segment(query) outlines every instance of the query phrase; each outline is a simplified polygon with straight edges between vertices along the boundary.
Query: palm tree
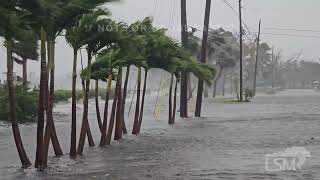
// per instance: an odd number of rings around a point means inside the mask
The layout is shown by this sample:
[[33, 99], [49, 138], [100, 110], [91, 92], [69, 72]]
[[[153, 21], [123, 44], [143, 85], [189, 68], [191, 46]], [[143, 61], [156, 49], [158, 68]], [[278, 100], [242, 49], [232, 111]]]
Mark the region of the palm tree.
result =
[[[30, 1], [21, 1], [21, 5], [31, 13], [27, 17], [34, 20], [35, 27], [36, 27], [38, 31], [41, 27], [42, 40], [43, 48], [41, 48], [42, 63], [41, 68], [41, 79], [40, 88], [39, 105], [37, 146], [36, 163], [36, 168], [41, 164], [46, 167], [47, 150], [48, 144], [50, 137], [55, 134], [53, 126], [52, 110], [51, 106], [53, 97], [54, 89], [54, 42], [56, 37], [61, 34], [62, 31], [76, 23], [79, 18], [82, 14], [87, 13], [103, 3], [108, 2], [108, 0], [94, 0], [90, 1], [84, 0], [57, 0], [53, 1], [37, 0], [32, 0]], [[50, 68], [50, 97], [48, 103], [44, 102], [49, 98], [44, 98], [47, 90], [48, 83], [46, 63], [45, 56], [45, 37], [49, 46], [50, 51], [48, 67]], [[48, 121], [46, 127], [46, 133], [43, 142], [44, 114], [44, 109], [43, 104], [49, 104], [48, 113], [47, 111]], [[44, 144], [44, 154], [42, 148]]]
[[[133, 34], [128, 33], [125, 29], [125, 25], [122, 24], [122, 29], [118, 35], [119, 39], [110, 47], [102, 51], [98, 54], [96, 62], [92, 63], [91, 70], [93, 74], [98, 75], [99, 79], [108, 79], [108, 88], [107, 93], [111, 92], [110, 91], [112, 78], [116, 77], [116, 88], [112, 107], [110, 120], [108, 130], [106, 133], [107, 123], [106, 119], [108, 112], [108, 93], [107, 96], [103, 123], [102, 134], [100, 144], [102, 146], [106, 145], [110, 145], [111, 141], [111, 137], [115, 122], [115, 140], [118, 140], [122, 138], [123, 129], [124, 125], [124, 118], [123, 114], [124, 110], [124, 94], [121, 89], [122, 79], [122, 67], [128, 67], [134, 65], [139, 67], [144, 66], [143, 58], [141, 54], [141, 50], [139, 48], [144, 46], [138, 44], [144, 43], [143, 39]], [[85, 70], [87, 74], [87, 69], [85, 69]], [[115, 70], [118, 73], [114, 73]]]
[[95, 99], [96, 113], [98, 125], [100, 131], [102, 131], [102, 122], [100, 113], [99, 102], [99, 81], [97, 78], [95, 81]]
[[14, 36], [19, 34], [23, 30], [19, 28], [25, 25], [23, 21], [20, 21], [19, 14], [15, 13], [19, 10], [15, 9], [16, 6], [15, 1], [7, 1], [0, 4], [0, 15], [3, 19], [0, 24], [0, 36], [4, 37], [6, 41], [7, 55], [7, 84], [9, 96], [9, 105], [10, 117], [9, 115], [11, 121], [13, 134], [16, 146], [22, 166], [26, 168], [32, 165], [27, 155], [23, 145], [21, 136], [17, 120], [16, 113], [16, 103], [15, 92], [13, 82], [13, 57], [12, 59], [13, 40]]
[[27, 61], [29, 60], [33, 60], [37, 61], [39, 56], [38, 49], [38, 39], [36, 34], [32, 32], [30, 32], [29, 35], [22, 37], [22, 40], [15, 42], [14, 43], [12, 49], [13, 52], [21, 58], [15, 57], [14, 56], [14, 61], [17, 63], [22, 65], [23, 69], [23, 84], [24, 90], [26, 90], [28, 85], [27, 70]]
[[[87, 27], [100, 16], [108, 15], [109, 13], [105, 11], [99, 10], [97, 10], [92, 13], [83, 15], [79, 21], [73, 26], [68, 28], [66, 32], [66, 39], [70, 46], [72, 46], [73, 50], [74, 58], [73, 57], [72, 89], [72, 114], [71, 133], [71, 137], [70, 156], [75, 158], [76, 154], [76, 90], [77, 68], [77, 53], [79, 49], [83, 46], [89, 41], [90, 41], [91, 36], [87, 36]], [[88, 133], [88, 139], [93, 139], [90, 136]], [[83, 83], [84, 85], [84, 78], [82, 78]]]
[[127, 130], [124, 118], [125, 106], [127, 93], [127, 89], [129, 80], [130, 70], [130, 66], [127, 66], [126, 69], [126, 74], [124, 83], [123, 94], [123, 108], [122, 112], [123, 122], [123, 134], [127, 134]]
[[[116, 56], [115, 56], [117, 52], [107, 49], [106, 50], [102, 50], [98, 55], [96, 60], [91, 66], [91, 74], [90, 72], [91, 79], [106, 81], [107, 81], [108, 84], [106, 94], [104, 113], [103, 121], [101, 131], [101, 135], [100, 146], [104, 146], [107, 145], [107, 140], [110, 144], [111, 139], [111, 135], [113, 128], [115, 112], [116, 104], [118, 96], [114, 95], [114, 99], [112, 109], [112, 114], [110, 118], [110, 122], [113, 121], [112, 126], [112, 130], [110, 124], [109, 126], [110, 132], [107, 136], [107, 125], [108, 109], [108, 105], [109, 97], [111, 90], [111, 84], [115, 77], [114, 67], [114, 63]], [[82, 78], [83, 78], [87, 75], [88, 71], [88, 67], [83, 70], [81, 74]]]
[[[98, 53], [102, 48], [109, 47], [118, 41], [118, 35], [121, 31], [119, 32], [117, 28], [112, 28], [111, 32], [108, 27], [113, 26], [111, 27], [121, 26], [115, 24], [112, 20], [108, 19], [97, 19], [91, 18], [86, 26], [87, 28], [83, 35], [91, 38], [86, 42], [86, 46], [88, 57], [86, 80], [85, 94], [84, 99], [84, 106], [82, 123], [78, 147], [78, 154], [82, 156], [85, 139], [86, 134], [92, 137], [89, 125], [88, 118], [88, 103], [90, 83], [91, 65], [92, 56]], [[89, 146], [94, 146], [94, 142], [89, 137]]]

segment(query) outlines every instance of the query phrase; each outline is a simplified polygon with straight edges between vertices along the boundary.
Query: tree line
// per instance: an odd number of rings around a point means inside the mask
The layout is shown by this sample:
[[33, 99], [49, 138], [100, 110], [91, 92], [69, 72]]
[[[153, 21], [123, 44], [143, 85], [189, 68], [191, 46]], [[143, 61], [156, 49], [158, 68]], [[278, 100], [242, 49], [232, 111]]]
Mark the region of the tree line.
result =
[[[110, 145], [114, 131], [114, 140], [122, 140], [122, 135], [127, 133], [127, 128], [125, 124], [124, 111], [128, 80], [131, 66], [138, 67], [137, 83], [136, 106], [132, 134], [138, 135], [141, 129], [144, 111], [145, 94], [147, 86], [148, 71], [153, 68], [165, 70], [171, 74], [168, 123], [173, 125], [176, 116], [177, 86], [181, 73], [191, 72], [198, 78], [210, 84], [215, 75], [215, 69], [209, 65], [198, 63], [192, 54], [171, 38], [166, 35], [166, 30], [153, 26], [152, 17], [130, 24], [115, 21], [110, 18], [110, 12], [100, 7], [111, 0], [55, 0], [51, 1], [43, 0], [1, 0], [0, 7], [0, 16], [4, 18], [0, 23], [0, 36], [4, 38], [7, 52], [7, 83], [10, 117], [15, 144], [23, 167], [28, 167], [32, 164], [24, 148], [17, 120], [16, 101], [16, 86], [13, 79], [13, 71], [14, 61], [23, 64], [25, 72], [27, 61], [37, 59], [37, 53], [39, 48], [40, 64], [40, 84], [38, 96], [36, 155], [34, 166], [41, 169], [46, 168], [48, 163], [48, 151], [51, 141], [56, 157], [64, 154], [60, 145], [55, 126], [53, 114], [53, 108], [55, 89], [55, 41], [58, 36], [65, 36], [66, 41], [73, 49], [74, 54], [72, 72], [72, 112], [70, 132], [70, 149], [69, 154], [72, 159], [83, 154], [86, 137], [90, 146], [95, 146], [90, 127], [88, 116], [88, 105], [91, 79], [96, 82], [96, 93], [98, 89], [98, 82], [103, 81], [107, 82], [106, 98], [103, 117], [100, 117], [100, 110], [98, 105], [96, 107], [99, 129], [101, 133], [100, 146]], [[82, 67], [81, 78], [83, 97], [83, 113], [78, 144], [76, 139], [77, 129], [76, 105], [77, 101], [76, 87], [78, 56], [79, 49], [86, 49], [88, 58], [86, 67]], [[116, 82], [112, 104], [112, 107], [108, 108], [108, 101], [112, 90], [111, 86], [112, 80]], [[25, 81], [24, 86], [26, 90], [27, 74], [23, 73]], [[24, 48], [19, 48], [24, 43], [32, 43]], [[126, 69], [126, 75], [122, 78], [122, 72]], [[144, 80], [142, 88], [142, 76], [144, 76]], [[98, 104], [98, 97], [95, 103]]]

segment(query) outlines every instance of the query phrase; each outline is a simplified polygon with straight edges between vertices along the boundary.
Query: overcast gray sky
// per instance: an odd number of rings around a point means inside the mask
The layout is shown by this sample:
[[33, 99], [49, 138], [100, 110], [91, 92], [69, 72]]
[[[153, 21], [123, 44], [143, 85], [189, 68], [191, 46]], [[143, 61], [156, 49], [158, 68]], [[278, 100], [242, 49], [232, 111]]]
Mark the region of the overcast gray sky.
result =
[[[267, 42], [275, 47], [275, 49], [283, 51], [284, 55], [289, 56], [303, 49], [303, 57], [309, 60], [318, 60], [320, 44], [320, 22], [316, 20], [320, 17], [319, 9], [320, 5], [320, 0], [243, 0], [243, 17], [244, 21], [249, 27], [252, 33], [257, 32], [256, 28], [261, 17], [262, 21], [263, 33], [285, 34], [311, 36], [319, 36], [319, 38], [293, 37], [283, 35], [279, 36], [262, 34], [261, 40]], [[147, 16], [153, 16], [157, 25], [166, 27], [170, 29], [168, 33], [171, 36], [180, 39], [180, 0], [123, 0], [119, 3], [112, 3], [105, 5], [111, 10], [113, 18], [130, 23], [131, 22], [142, 19]], [[238, 32], [238, 18], [231, 8], [226, 5], [222, 0], [212, 0], [212, 10], [210, 24], [211, 27], [223, 27], [234, 32]], [[56, 66], [57, 75], [63, 76], [71, 72], [72, 58], [72, 50], [65, 42], [63, 38], [57, 39]], [[196, 27], [201, 28], [203, 23], [205, 0], [187, 0], [188, 5], [188, 24]], [[4, 73], [6, 65], [3, 60], [5, 59], [5, 53], [4, 48], [0, 48], [0, 56], [2, 60], [0, 70]], [[28, 70], [34, 72], [38, 75], [40, 63], [30, 63]], [[297, 29], [318, 31], [319, 32], [304, 31], [276, 30], [264, 29], [267, 28]], [[238, 12], [238, 0], [225, 0]], [[19, 72], [21, 68], [14, 68]]]

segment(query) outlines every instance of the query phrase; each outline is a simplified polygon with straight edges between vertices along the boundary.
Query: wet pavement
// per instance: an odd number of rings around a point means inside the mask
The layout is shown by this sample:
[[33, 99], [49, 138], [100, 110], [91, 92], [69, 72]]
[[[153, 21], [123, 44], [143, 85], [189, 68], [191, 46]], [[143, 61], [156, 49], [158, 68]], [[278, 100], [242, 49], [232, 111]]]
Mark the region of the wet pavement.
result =
[[[175, 125], [171, 126], [167, 124], [167, 106], [163, 107], [158, 121], [153, 117], [155, 97], [149, 96], [147, 100], [142, 132], [139, 136], [128, 135], [120, 142], [113, 142], [112, 146], [102, 148], [98, 147], [86, 148], [83, 156], [73, 160], [66, 155], [59, 158], [53, 157], [52, 150], [48, 171], [40, 173], [33, 168], [25, 170], [19, 169], [20, 165], [13, 141], [11, 129], [4, 125], [0, 125], [0, 179], [55, 179], [59, 180], [70, 179], [137, 179], [141, 180], [146, 179], [231, 179], [269, 179], [275, 180], [282, 179], [320, 179], [320, 94], [310, 90], [290, 90], [281, 92], [276, 95], [259, 95], [250, 103], [230, 103], [216, 102], [210, 99], [204, 103], [203, 118], [177, 119]], [[265, 155], [285, 150], [295, 146], [304, 147], [311, 155], [302, 166], [301, 169], [275, 172], [267, 171], [265, 163], [266, 159]], [[69, 152], [71, 112], [70, 104], [60, 104], [55, 107], [55, 120], [59, 138], [64, 151]], [[25, 146], [30, 157], [33, 161], [35, 155], [36, 125], [23, 125], [21, 129]], [[100, 138], [95, 116], [94, 103], [91, 101], [90, 123], [97, 145]], [[126, 120], [129, 130], [131, 130], [133, 118], [131, 114]], [[79, 107], [78, 111], [79, 123], [82, 108]], [[191, 103], [191, 113], [195, 103]], [[163, 102], [167, 102], [167, 97], [164, 97]]]

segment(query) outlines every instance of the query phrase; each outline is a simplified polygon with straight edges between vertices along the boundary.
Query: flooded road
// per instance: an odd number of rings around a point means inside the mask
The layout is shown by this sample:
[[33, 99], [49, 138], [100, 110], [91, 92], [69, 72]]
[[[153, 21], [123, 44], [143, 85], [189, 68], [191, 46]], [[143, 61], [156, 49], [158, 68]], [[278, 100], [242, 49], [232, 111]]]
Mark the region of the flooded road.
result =
[[[32, 168], [25, 170], [21, 170], [12, 135], [11, 129], [4, 125], [0, 125], [0, 179], [51, 179], [55, 180], [74, 179], [128, 179], [132, 180], [155, 179], [240, 179], [269, 179], [273, 180], [284, 179], [320, 179], [320, 94], [310, 90], [289, 90], [280, 92], [276, 95], [259, 95], [251, 103], [237, 104], [217, 102], [206, 100], [203, 111], [204, 118], [177, 119], [175, 125], [171, 126], [167, 125], [167, 107], [164, 107], [159, 120], [153, 118], [155, 97], [147, 97], [146, 107], [142, 131], [138, 137], [130, 135], [126, 136], [122, 142], [113, 142], [112, 146], [104, 148], [94, 147], [85, 149], [84, 155], [75, 160], [69, 159], [67, 154], [61, 158], [50, 157], [49, 170], [41, 174]], [[304, 147], [312, 154], [298, 171], [284, 171], [276, 172], [266, 171], [265, 155], [283, 151], [294, 146]], [[60, 104], [55, 107], [55, 120], [59, 138], [66, 154], [69, 150], [71, 114], [71, 107], [67, 104]], [[35, 153], [36, 131], [36, 125], [23, 125], [21, 129], [25, 146], [30, 158], [34, 161]], [[90, 123], [97, 145], [100, 138], [95, 116], [94, 103], [90, 102]], [[132, 114], [126, 121], [129, 131], [131, 131], [133, 118]], [[78, 107], [78, 125], [79, 127], [82, 108]], [[165, 96], [163, 102], [168, 101]], [[192, 102], [190, 108], [194, 107]]]

